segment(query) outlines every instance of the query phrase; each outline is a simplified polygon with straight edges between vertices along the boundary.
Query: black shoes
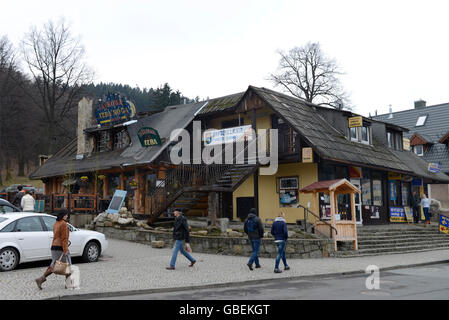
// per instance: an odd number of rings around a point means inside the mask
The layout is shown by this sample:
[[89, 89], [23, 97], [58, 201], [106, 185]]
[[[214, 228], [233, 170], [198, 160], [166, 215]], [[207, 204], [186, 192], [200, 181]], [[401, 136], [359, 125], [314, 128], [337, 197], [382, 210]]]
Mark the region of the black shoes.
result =
[[274, 273], [282, 273], [282, 271], [278, 269], [274, 269]]
[[175, 270], [175, 268], [173, 267], [166, 267], [167, 270]]
[[193, 267], [196, 262], [196, 260], [192, 262], [191, 263], [189, 266], [189, 267]]
[[261, 268], [261, 266], [260, 265], [256, 265], [255, 268]]
[[285, 266], [284, 270], [286, 271], [291, 269], [290, 268], [289, 266]]
[[247, 264], [248, 268], [252, 271], [253, 271], [253, 268], [251, 264]]

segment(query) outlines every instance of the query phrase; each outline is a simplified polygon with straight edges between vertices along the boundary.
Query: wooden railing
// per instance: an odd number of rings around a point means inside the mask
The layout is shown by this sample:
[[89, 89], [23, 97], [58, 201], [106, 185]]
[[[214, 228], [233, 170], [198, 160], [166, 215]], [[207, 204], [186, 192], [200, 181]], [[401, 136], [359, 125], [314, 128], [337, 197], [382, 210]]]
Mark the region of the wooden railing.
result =
[[[304, 212], [304, 231], [307, 232], [307, 228], [308, 214], [310, 214], [316, 218], [315, 221], [319, 221], [320, 223], [319, 224], [315, 224], [314, 229], [314, 231], [326, 237], [333, 238], [333, 235], [332, 230], [336, 230], [335, 231], [336, 236], [338, 234], [338, 230], [328, 222], [324, 220], [318, 215], [309, 210], [308, 208], [298, 204], [299, 207], [303, 208]], [[324, 232], [326, 231], [330, 231], [328, 233]]]

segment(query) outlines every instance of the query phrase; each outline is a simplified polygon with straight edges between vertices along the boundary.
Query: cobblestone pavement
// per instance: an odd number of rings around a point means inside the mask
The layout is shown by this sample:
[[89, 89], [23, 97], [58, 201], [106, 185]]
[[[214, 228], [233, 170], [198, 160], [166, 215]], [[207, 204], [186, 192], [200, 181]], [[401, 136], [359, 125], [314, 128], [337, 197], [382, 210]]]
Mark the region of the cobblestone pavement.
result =
[[274, 264], [274, 259], [266, 258], [260, 258], [262, 268], [250, 271], [246, 265], [249, 257], [240, 257], [194, 253], [192, 254], [198, 263], [192, 268], [188, 267], [189, 261], [180, 254], [177, 259], [176, 270], [172, 271], [164, 269], [168, 266], [171, 256], [171, 249], [155, 249], [147, 245], [124, 241], [109, 239], [109, 247], [97, 263], [78, 263], [81, 275], [81, 290], [64, 290], [64, 277], [51, 275], [43, 285], [43, 290], [39, 291], [33, 279], [42, 275], [46, 267], [20, 269], [10, 272], [0, 272], [0, 299], [43, 299], [71, 295], [94, 293], [127, 291], [211, 285], [247, 281], [330, 274], [348, 272], [364, 271], [368, 265], [376, 265], [381, 268], [404, 266], [448, 260], [449, 256], [449, 250], [443, 250], [414, 253], [376, 256], [347, 258], [295, 259], [288, 260], [291, 270], [277, 274], [273, 274]]

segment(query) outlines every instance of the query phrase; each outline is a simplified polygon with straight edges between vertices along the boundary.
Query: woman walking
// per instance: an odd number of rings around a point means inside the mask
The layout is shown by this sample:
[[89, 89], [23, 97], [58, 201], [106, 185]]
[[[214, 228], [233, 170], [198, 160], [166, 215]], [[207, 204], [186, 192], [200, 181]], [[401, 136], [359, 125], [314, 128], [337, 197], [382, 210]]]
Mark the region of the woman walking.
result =
[[[68, 249], [69, 243], [69, 228], [67, 223], [68, 213], [67, 209], [59, 212], [55, 223], [53, 226], [53, 239], [51, 248], [52, 260], [50, 266], [46, 270], [43, 276], [36, 279], [35, 280], [39, 289], [42, 290], [42, 283], [45, 282], [47, 277], [53, 273], [53, 269], [56, 261], [60, 259], [62, 255], [64, 257], [60, 260], [68, 261], [70, 265], [72, 264], [70, 254]], [[67, 279], [70, 275], [66, 275]]]
[[430, 200], [431, 199], [427, 198], [426, 194], [423, 194], [421, 202], [421, 206], [422, 206], [425, 218], [426, 219], [425, 224], [430, 224], [430, 216], [429, 212], [430, 206]]
[[[175, 218], [173, 234], [173, 237], [175, 241], [173, 252], [170, 264], [170, 266], [165, 268], [168, 270], [175, 270], [175, 265], [177, 257], [179, 251], [191, 262], [189, 267], [193, 267], [196, 262], [196, 260], [187, 252], [191, 251], [189, 243], [190, 238], [189, 237], [189, 229], [186, 218], [182, 214], [181, 210], [175, 208], [174, 212]], [[185, 244], [186, 242], [185, 249], [183, 243], [185, 240]]]
[[275, 220], [273, 224], [272, 223], [271, 234], [274, 236], [276, 245], [277, 245], [278, 251], [275, 263], [274, 273], [279, 273], [283, 272], [279, 269], [280, 260], [282, 259], [284, 266], [284, 270], [288, 270], [291, 268], [287, 264], [286, 258], [285, 251], [286, 242], [288, 238], [288, 231], [284, 213], [280, 212], [278, 216]]

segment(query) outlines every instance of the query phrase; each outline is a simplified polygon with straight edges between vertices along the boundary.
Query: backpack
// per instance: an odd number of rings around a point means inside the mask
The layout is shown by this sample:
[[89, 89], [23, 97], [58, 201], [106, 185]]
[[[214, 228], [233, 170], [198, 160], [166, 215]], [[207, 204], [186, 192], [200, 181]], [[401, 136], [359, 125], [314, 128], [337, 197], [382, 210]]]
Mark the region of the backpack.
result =
[[252, 232], [256, 231], [256, 225], [255, 218], [250, 218], [252, 219], [248, 219], [246, 225], [247, 223], [247, 226], [248, 232]]

